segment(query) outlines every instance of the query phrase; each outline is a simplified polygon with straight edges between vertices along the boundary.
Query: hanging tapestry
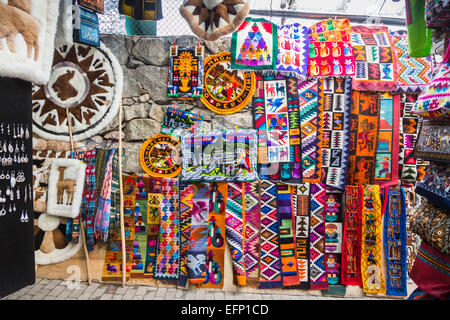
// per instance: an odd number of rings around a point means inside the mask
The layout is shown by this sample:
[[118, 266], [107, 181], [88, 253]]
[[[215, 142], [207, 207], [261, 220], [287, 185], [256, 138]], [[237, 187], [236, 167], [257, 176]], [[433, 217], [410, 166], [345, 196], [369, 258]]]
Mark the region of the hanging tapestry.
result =
[[418, 182], [416, 188], [416, 193], [428, 199], [432, 203], [440, 208], [450, 210], [450, 165], [434, 162], [433, 162], [426, 168], [426, 173], [424, 179]]
[[372, 183], [382, 186], [392, 186], [398, 184], [398, 170], [399, 148], [400, 97], [400, 95], [393, 95], [389, 93], [380, 93], [379, 98], [379, 110], [378, 137], [376, 152], [376, 161], [375, 170]]
[[355, 76], [355, 58], [352, 46], [347, 42], [340, 41], [332, 42], [331, 41], [321, 42], [314, 41], [309, 43], [308, 77], [326, 77], [335, 76], [339, 77], [350, 76]]
[[193, 134], [191, 133], [201, 132], [201, 125], [203, 120], [203, 116], [185, 111], [169, 107], [166, 112], [164, 120], [162, 125], [161, 132], [162, 133], [179, 137], [185, 132]]
[[187, 257], [187, 263], [186, 265], [188, 274], [189, 282], [193, 284], [201, 284], [205, 282], [206, 276], [206, 263], [208, 232], [208, 214], [210, 197], [209, 196], [209, 183], [201, 182], [193, 183], [193, 204], [191, 218], [191, 228], [189, 246]]
[[411, 222], [412, 218], [420, 207], [420, 205], [423, 200], [423, 198], [415, 193], [415, 187], [411, 187], [409, 188], [404, 188], [405, 195], [406, 213], [406, 249], [407, 253], [406, 257], [407, 273], [407, 282], [412, 284], [412, 280], [409, 276], [409, 272], [411, 271], [421, 240], [420, 236], [412, 232], [411, 226]]
[[178, 180], [165, 178], [162, 182], [162, 190], [163, 198], [161, 202], [161, 209], [160, 226], [158, 242], [157, 259], [154, 278], [160, 280], [175, 280], [179, 279], [180, 257], [180, 220], [179, 207]]
[[[155, 268], [157, 259], [156, 260], [156, 255], [158, 244], [159, 229], [161, 216], [161, 203], [163, 199], [162, 188], [162, 178], [158, 178], [142, 177], [141, 181], [138, 176], [136, 198], [138, 198], [137, 193], [139, 193], [141, 198], [147, 198], [147, 243], [145, 264], [144, 277], [149, 278], [154, 277]], [[181, 216], [181, 209], [180, 214]]]
[[238, 112], [246, 106], [251, 101], [255, 88], [255, 77], [254, 73], [249, 71], [233, 70], [231, 67], [231, 57], [229, 52], [222, 52], [216, 55], [211, 55], [206, 58], [204, 64], [204, 85], [203, 96], [200, 98], [202, 103], [211, 110], [219, 114], [230, 114]]
[[103, 14], [104, 12], [104, 0], [77, 0], [77, 3], [80, 5], [96, 11]]
[[180, 231], [180, 277], [178, 283], [179, 286], [185, 287], [188, 281], [187, 260], [187, 255], [189, 250], [189, 246], [191, 235], [191, 217], [193, 209], [193, 194], [194, 188], [192, 184], [180, 183], [179, 192]]
[[319, 86], [324, 88], [318, 99], [323, 109], [323, 124], [322, 157], [323, 183], [330, 187], [336, 188], [341, 190], [345, 188], [347, 177], [350, 137], [352, 91], [351, 86], [352, 80], [349, 78], [342, 78], [335, 77], [324, 79], [318, 79]]
[[[109, 226], [110, 218], [111, 200], [112, 174], [112, 169], [113, 157], [117, 149], [112, 149], [108, 151], [106, 163], [105, 165], [104, 176], [101, 188], [100, 193], [98, 193], [98, 204], [97, 211], [95, 217], [94, 227], [95, 237], [102, 240], [107, 241], [108, 237]], [[131, 207], [131, 210], [134, 210], [134, 207]]]
[[69, 129], [66, 109], [68, 109], [72, 127], [73, 141], [82, 141], [100, 132], [112, 121], [117, 114], [122, 97], [123, 77], [122, 67], [111, 51], [102, 44], [99, 48], [76, 44], [70, 44], [59, 48], [54, 51], [53, 64], [50, 79], [46, 85], [40, 86], [33, 86], [33, 132], [45, 139], [49, 139], [61, 141], [69, 141]]
[[244, 20], [250, 9], [249, 4], [247, 0], [231, 0], [219, 1], [197, 0], [185, 0], [180, 8], [180, 14], [187, 22], [193, 33], [200, 38], [209, 41], [216, 41], [222, 36], [229, 34], [236, 30]]
[[354, 53], [356, 65], [356, 73], [353, 79], [353, 90], [382, 91], [397, 91], [397, 63], [395, 53], [393, 50], [392, 40], [388, 28], [384, 26], [369, 27], [365, 26], [352, 26], [351, 42]]
[[245, 216], [243, 213], [245, 202], [245, 191], [243, 188], [243, 183], [228, 183], [228, 189], [225, 224], [226, 226], [226, 239], [230, 249], [234, 271], [237, 285], [242, 286], [246, 286], [246, 273], [244, 257], [245, 233]]
[[[37, 235], [33, 235], [36, 231], [35, 222], [36, 215], [33, 211], [33, 173], [31, 123], [31, 83], [18, 79], [0, 77], [0, 108], [1, 112], [0, 129], [0, 151], [4, 160], [0, 162], [0, 259], [0, 299], [12, 293], [35, 283], [35, 265], [36, 261], [35, 250], [40, 249], [41, 245], [36, 246]], [[54, 234], [50, 230], [54, 228], [40, 228], [46, 238]], [[20, 161], [14, 161], [18, 156]]]
[[[112, 164], [111, 188], [111, 200], [110, 221], [110, 228], [120, 229], [120, 180], [118, 156], [118, 152], [116, 152], [113, 157]], [[122, 157], [122, 166], [124, 159], [126, 157]], [[100, 150], [96, 150], [97, 153]], [[104, 169], [103, 172], [104, 174]]]
[[323, 113], [322, 105], [318, 103], [318, 96], [323, 89], [323, 85], [319, 87], [317, 80], [310, 80], [303, 82], [298, 82], [299, 103], [300, 109], [301, 135], [302, 163], [302, 176], [303, 182], [316, 183], [321, 183], [322, 148], [322, 127], [323, 123], [322, 119]]
[[309, 260], [310, 262], [310, 217], [309, 213], [310, 209], [310, 186], [309, 182], [304, 184], [300, 184], [292, 187], [295, 192], [291, 195], [296, 198], [296, 204], [297, 208], [294, 210], [295, 224], [294, 222], [295, 229], [295, 233], [297, 268], [300, 284], [295, 288], [306, 289], [310, 289]]
[[244, 183], [244, 194], [245, 230], [244, 237], [245, 235], [244, 248], [244, 259], [246, 274], [247, 284], [258, 284], [259, 280], [259, 275], [260, 269], [259, 265], [260, 255], [260, 212], [259, 191], [260, 193], [259, 181]]
[[6, 2], [4, 1], [0, 3], [0, 28], [2, 31], [0, 35], [0, 62], [0, 75], [6, 77], [23, 79], [41, 85], [47, 83], [50, 77], [52, 67], [51, 63], [54, 47], [54, 41], [59, 11], [59, 0], [47, 0], [43, 1], [31, 0], [23, 1], [15, 0], [11, 0]]
[[154, 177], [173, 178], [178, 176], [181, 172], [180, 155], [178, 149], [179, 141], [177, 138], [164, 134], [160, 133], [146, 140], [140, 149], [139, 158], [141, 168], [151, 176]]
[[228, 130], [226, 131], [211, 131], [206, 133], [192, 134], [186, 134], [181, 139], [181, 148], [183, 155], [182, 159], [183, 163], [181, 177], [181, 181], [201, 181], [220, 182], [253, 181], [258, 179], [257, 166], [257, 137], [256, 130]]
[[435, 66], [434, 57], [430, 56], [426, 57], [420, 57], [416, 58], [409, 56], [407, 31], [399, 30], [391, 33], [392, 40], [397, 59], [398, 91], [408, 93], [420, 93], [431, 80], [431, 74]]
[[228, 183], [216, 183], [214, 182], [209, 184], [209, 211], [208, 234], [207, 246], [206, 267], [206, 277], [201, 287], [214, 288], [223, 288], [224, 280], [224, 272], [225, 236], [225, 215], [227, 200]]
[[277, 65], [278, 45], [278, 30], [275, 24], [263, 18], [246, 18], [245, 20], [232, 35], [231, 44], [231, 69], [250, 70], [254, 71], [261, 70], [275, 70]]
[[74, 42], [96, 47], [100, 46], [100, 35], [98, 14], [94, 11], [81, 7], [82, 6], [72, 5], [72, 26], [73, 42]]
[[291, 186], [286, 184], [278, 183], [278, 192], [277, 199], [279, 226], [279, 239], [281, 260], [281, 264], [283, 287], [287, 287], [300, 284], [300, 279], [298, 275], [296, 255], [296, 246], [295, 235], [293, 231], [291, 192]]
[[175, 97], [180, 100], [190, 100], [202, 97], [203, 87], [203, 68], [204, 48], [203, 46], [191, 47], [180, 47], [175, 45], [170, 47], [168, 87], [168, 97]]
[[379, 112], [378, 94], [373, 92], [353, 91], [352, 96], [351, 121], [350, 142], [350, 152], [348, 169], [347, 174], [347, 185], [363, 185], [371, 183], [375, 169], [375, 160], [377, 145], [378, 122]]
[[137, 187], [142, 180], [141, 177], [136, 177], [137, 186], [136, 184], [135, 202], [134, 213], [135, 230], [133, 244], [133, 257], [131, 267], [131, 277], [144, 277], [146, 264], [148, 241], [148, 205], [148, 198], [146, 192], [145, 194], [141, 193]]
[[386, 294], [390, 295], [403, 296], [407, 296], [407, 287], [406, 278], [407, 280], [406, 251], [406, 211], [405, 196], [403, 188], [395, 186], [386, 188], [384, 195], [385, 199], [384, 210], [384, 251], [386, 259], [387, 270], [386, 279]]
[[347, 185], [345, 191], [344, 209], [345, 211], [343, 236], [342, 249], [342, 266], [341, 264], [342, 275], [341, 280], [343, 285], [357, 285], [362, 287], [361, 272], [361, 262], [362, 220], [363, 190], [362, 186], [353, 186]]
[[362, 235], [361, 258], [361, 274], [364, 293], [373, 293], [386, 294], [386, 288], [383, 276], [383, 270], [381, 265], [382, 261], [382, 256], [383, 236], [381, 211], [380, 188], [378, 185], [364, 185], [363, 190], [362, 221]]
[[442, 28], [444, 29], [449, 27], [450, 15], [450, 0], [425, 0], [425, 24], [427, 28], [438, 28], [436, 29]]
[[310, 42], [317, 41], [321, 42], [328, 41], [336, 41], [351, 42], [351, 27], [349, 19], [345, 18], [339, 19], [331, 19], [322, 20], [313, 24], [308, 31], [309, 35], [308, 35]]
[[260, 183], [260, 239], [261, 243], [260, 250], [260, 260], [259, 289], [280, 288], [283, 286], [281, 270], [281, 258], [279, 244], [279, 229], [277, 205], [277, 184], [268, 180], [261, 180]]
[[438, 251], [444, 254], [449, 254], [450, 250], [450, 219], [448, 215], [449, 211], [441, 208], [435, 205], [426, 199], [425, 199], [414, 215], [411, 219], [410, 224], [412, 232], [418, 235], [426, 242]]
[[135, 0], [131, 1], [127, 0], [119, 0], [118, 7], [119, 13], [127, 16], [137, 20], [151, 20], [149, 21], [159, 20], [163, 18], [162, 5], [162, 0]]
[[442, 120], [422, 121], [421, 131], [420, 129], [417, 142], [415, 145], [414, 154], [415, 158], [421, 158], [426, 160], [442, 162], [450, 162], [450, 145], [448, 142], [450, 135], [450, 130], [449, 121]]
[[253, 97], [252, 104], [253, 123], [253, 127], [257, 130], [258, 138], [258, 163], [268, 163], [268, 145], [266, 120], [265, 107], [265, 102], [264, 83], [263, 78], [260, 74], [255, 74], [256, 82], [255, 93]]
[[[107, 242], [105, 257], [105, 261], [102, 274], [102, 281], [122, 281], [122, 243], [120, 239], [116, 240], [111, 240]], [[130, 278], [131, 267], [132, 257], [133, 256], [132, 249], [133, 241], [128, 239], [125, 241], [126, 251], [126, 281]]]
[[308, 50], [309, 46], [308, 33], [308, 29], [297, 22], [292, 24], [278, 26], [278, 55], [276, 67], [276, 72], [290, 77], [294, 77], [302, 81], [306, 81], [308, 62]]
[[[48, 178], [50, 168], [52, 159], [48, 158], [37, 158], [33, 157], [33, 208], [34, 212], [45, 213], [47, 209]], [[2, 196], [0, 193], [0, 199]]]

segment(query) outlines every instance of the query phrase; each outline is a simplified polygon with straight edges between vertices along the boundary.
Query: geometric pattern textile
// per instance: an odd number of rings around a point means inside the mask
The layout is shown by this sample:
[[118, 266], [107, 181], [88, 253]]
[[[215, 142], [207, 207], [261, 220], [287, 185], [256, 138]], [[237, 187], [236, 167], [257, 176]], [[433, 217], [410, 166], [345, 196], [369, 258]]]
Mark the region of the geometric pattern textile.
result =
[[180, 223], [180, 277], [178, 283], [179, 286], [185, 287], [187, 283], [188, 278], [187, 267], [187, 256], [189, 249], [190, 236], [191, 228], [191, 218], [193, 207], [193, 193], [194, 189], [193, 184], [184, 183], [180, 183], [179, 192], [179, 201]]

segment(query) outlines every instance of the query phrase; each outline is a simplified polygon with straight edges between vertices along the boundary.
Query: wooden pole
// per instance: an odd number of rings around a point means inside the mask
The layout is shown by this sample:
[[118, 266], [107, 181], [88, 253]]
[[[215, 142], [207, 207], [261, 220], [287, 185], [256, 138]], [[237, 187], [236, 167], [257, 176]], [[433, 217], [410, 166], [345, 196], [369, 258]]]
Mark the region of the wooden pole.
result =
[[119, 113], [118, 117], [119, 127], [119, 144], [118, 149], [119, 155], [118, 153], [119, 176], [120, 201], [120, 222], [121, 234], [122, 256], [122, 287], [124, 287], [126, 283], [126, 249], [125, 236], [124, 219], [123, 192], [122, 169], [122, 102], [120, 102], [119, 107]]
[[[87, 271], [88, 285], [92, 284], [91, 283], [90, 263], [89, 256], [87, 248], [85, 232], [84, 228], [84, 224], [82, 220], [82, 216], [80, 213], [80, 225], [84, 251], [86, 264]], [[74, 149], [74, 146], [72, 132], [72, 125], [69, 110], [70, 109], [66, 108], [66, 114], [68, 125], [69, 130], [69, 134], [71, 150], [73, 153]]]

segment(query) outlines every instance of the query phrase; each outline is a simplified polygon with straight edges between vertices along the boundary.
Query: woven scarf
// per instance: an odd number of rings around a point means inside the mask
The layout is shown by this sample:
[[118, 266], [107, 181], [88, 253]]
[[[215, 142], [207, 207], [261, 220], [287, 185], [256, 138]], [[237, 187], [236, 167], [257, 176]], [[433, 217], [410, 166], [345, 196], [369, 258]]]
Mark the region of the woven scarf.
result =
[[260, 239], [261, 243], [260, 262], [259, 289], [280, 288], [283, 286], [281, 270], [281, 260], [279, 242], [279, 229], [277, 205], [277, 184], [268, 180], [260, 180], [260, 218], [261, 228]]
[[355, 76], [355, 56], [351, 44], [347, 42], [337, 41], [333, 42], [329, 41], [323, 42], [310, 42], [309, 47], [308, 74], [309, 77], [326, 77], [335, 76], [339, 77], [350, 76]]
[[308, 47], [309, 43], [308, 36], [308, 29], [297, 22], [289, 25], [278, 26], [278, 56], [277, 60], [276, 71], [287, 76], [294, 77], [302, 81], [306, 80], [308, 63]]
[[377, 185], [365, 185], [363, 188], [362, 225], [361, 269], [363, 289], [364, 293], [374, 293], [385, 294], [386, 290], [385, 282], [383, 276], [383, 270], [381, 265], [382, 261], [383, 232], [382, 227], [382, 216], [380, 194], [380, 187]]
[[108, 150], [100, 149], [96, 149], [95, 167], [96, 169], [96, 196], [97, 194], [96, 201], [95, 210], [99, 209], [98, 208], [99, 196], [101, 189], [103, 185], [104, 174], [105, 170], [106, 162], [108, 154]]
[[206, 277], [204, 282], [200, 287], [215, 288], [223, 288], [224, 280], [224, 275], [225, 233], [225, 215], [227, 199], [227, 193], [228, 183], [210, 183], [209, 188], [209, 211], [208, 234], [207, 247], [206, 270]]
[[353, 90], [393, 91], [397, 91], [397, 72], [395, 52], [393, 50], [392, 40], [388, 28], [384, 26], [369, 27], [365, 26], [352, 26], [351, 41], [355, 57], [356, 67], [356, 73], [353, 79]]
[[415, 259], [417, 254], [417, 251], [420, 245], [421, 239], [418, 235], [412, 232], [411, 227], [411, 219], [416, 214], [416, 210], [420, 208], [420, 203], [424, 200], [419, 196], [415, 192], [415, 187], [409, 188], [404, 188], [405, 195], [406, 215], [406, 246], [407, 254], [406, 258], [407, 272], [407, 282], [412, 283], [409, 273], [411, 270]]
[[230, 248], [234, 270], [236, 277], [236, 283], [241, 286], [246, 286], [246, 274], [244, 258], [245, 228], [245, 216], [243, 212], [244, 211], [245, 191], [243, 188], [243, 183], [229, 183], [228, 186], [227, 205], [226, 210], [226, 218], [225, 222], [226, 226], [226, 239]]
[[310, 27], [308, 31], [309, 35], [308, 36], [310, 41], [317, 41], [321, 42], [326, 41], [337, 41], [350, 42], [351, 31], [351, 27], [349, 19], [331, 19], [322, 20], [315, 23]]
[[265, 102], [264, 83], [263, 78], [260, 74], [256, 74], [256, 86], [254, 95], [252, 101], [253, 127], [257, 130], [258, 136], [258, 163], [268, 163], [268, 148], [266, 119], [265, 106]]
[[344, 205], [345, 210], [344, 217], [344, 223], [342, 247], [342, 264], [341, 268], [342, 272], [341, 281], [343, 285], [358, 285], [362, 288], [361, 269], [361, 262], [362, 216], [363, 194], [363, 190], [362, 186], [346, 186]]
[[112, 165], [113, 157], [115, 153], [116, 149], [111, 149], [108, 154], [104, 173], [104, 177], [102, 186], [99, 198], [98, 209], [95, 218], [95, 222], [94, 226], [95, 236], [98, 239], [102, 239], [107, 242], [109, 225], [111, 202], [111, 189], [112, 169]]
[[386, 259], [387, 270], [386, 277], [386, 294], [390, 295], [403, 296], [407, 296], [407, 277], [406, 254], [407, 256], [406, 245], [407, 238], [406, 231], [406, 211], [405, 196], [403, 188], [395, 186], [393, 187], [385, 188], [384, 219], [384, 251]]
[[283, 287], [293, 286], [300, 284], [297, 267], [295, 235], [293, 230], [292, 213], [291, 186], [286, 184], [278, 183], [278, 192], [277, 199], [279, 226], [279, 238], [281, 258], [282, 273], [283, 283]]
[[110, 228], [120, 229], [120, 189], [119, 178], [120, 180], [119, 171], [118, 152], [116, 152], [113, 157], [112, 164], [112, 169], [111, 192], [111, 201], [110, 220], [109, 224]]
[[431, 80], [431, 74], [435, 66], [434, 59], [432, 56], [416, 58], [410, 56], [408, 50], [408, 37], [406, 31], [401, 30], [391, 33], [392, 40], [397, 59], [398, 91], [408, 93], [420, 93]]
[[303, 182], [316, 183], [321, 183], [322, 148], [322, 117], [323, 113], [322, 106], [318, 102], [318, 96], [323, 87], [318, 86], [317, 80], [310, 80], [303, 82], [298, 82], [299, 103], [300, 109], [301, 137], [302, 161], [302, 176]]
[[193, 207], [193, 193], [194, 189], [193, 184], [184, 183], [180, 183], [179, 194], [180, 230], [181, 228], [180, 239], [180, 277], [178, 283], [179, 286], [185, 287], [187, 283], [188, 279], [187, 262], [187, 257], [189, 249], [189, 245], [191, 234], [191, 218]]
[[379, 111], [378, 94], [373, 92], [353, 91], [352, 96], [351, 122], [350, 143], [350, 149], [349, 164], [347, 174], [347, 185], [362, 185], [369, 184], [373, 179], [375, 164], [375, 158], [377, 146], [378, 121]]
[[189, 249], [187, 256], [187, 263], [186, 265], [188, 274], [189, 282], [193, 284], [200, 284], [204, 282], [206, 277], [206, 258], [207, 250], [208, 228], [209, 193], [209, 183], [201, 182], [197, 182], [193, 184], [193, 205], [191, 217], [191, 227]]
[[380, 93], [379, 106], [378, 141], [376, 151], [376, 164], [374, 170], [373, 180], [371, 183], [380, 185], [381, 186], [391, 186], [398, 185], [398, 170], [399, 148], [399, 133], [400, 111], [400, 95], [393, 95], [389, 93]]
[[178, 179], [162, 179], [162, 190], [163, 198], [161, 202], [161, 213], [159, 234], [156, 266], [154, 278], [160, 280], [179, 280], [180, 260], [180, 218], [179, 209], [178, 186]]
[[341, 190], [345, 188], [346, 183], [350, 141], [350, 124], [352, 95], [351, 84], [352, 82], [350, 78], [328, 78], [326, 79], [318, 79], [319, 87], [323, 86], [323, 90], [318, 99], [323, 109], [323, 124], [322, 157], [323, 183], [330, 187], [336, 188]]

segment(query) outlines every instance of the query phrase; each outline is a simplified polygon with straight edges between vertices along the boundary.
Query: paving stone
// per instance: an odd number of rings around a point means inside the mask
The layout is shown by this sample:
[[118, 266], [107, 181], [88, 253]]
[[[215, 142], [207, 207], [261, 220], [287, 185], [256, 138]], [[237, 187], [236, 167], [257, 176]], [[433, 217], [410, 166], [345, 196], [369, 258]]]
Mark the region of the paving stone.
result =
[[115, 294], [117, 291], [119, 287], [114, 285], [109, 285], [111, 286], [107, 286], [105, 293], [108, 294]]
[[66, 289], [68, 288], [61, 285], [59, 285], [54, 288], [54, 289], [50, 291], [49, 296], [53, 296], [55, 297], [59, 295], [64, 289]]
[[63, 290], [56, 298], [56, 300], [69, 300], [69, 296], [71, 292], [69, 289], [65, 289], [67, 290]]
[[233, 292], [225, 292], [224, 296], [226, 297], [223, 299], [228, 300], [234, 300], [235, 296]]
[[160, 288], [162, 287], [158, 288], [157, 293], [156, 291], [155, 297], [164, 297], [167, 291], [167, 288]]
[[156, 291], [157, 290], [152, 290], [154, 291], [150, 291], [144, 296], [144, 300], [154, 300], [155, 295]]
[[198, 300], [205, 300], [206, 292], [204, 289], [198, 289], [194, 291], [195, 293], [195, 299]]
[[52, 280], [46, 285], [45, 285], [44, 289], [52, 290], [53, 289], [59, 284], [60, 284], [60, 280]]
[[118, 287], [115, 293], [117, 295], [121, 295], [126, 294], [124, 293], [128, 290], [129, 286], [125, 286], [123, 287]]
[[133, 298], [133, 300], [143, 300], [144, 298], [144, 296], [140, 295], [135, 295]]
[[193, 299], [201, 300], [197, 298], [196, 297], [196, 292], [194, 291], [189, 291], [186, 293], [185, 300], [195, 300]]
[[83, 294], [86, 289], [86, 287], [82, 287], [79, 289], [67, 289], [72, 291], [69, 295], [69, 297], [73, 298], [77, 298], [81, 295]]
[[112, 300], [123, 300], [123, 295], [120, 295], [116, 294], [112, 296]]
[[145, 286], [139, 286], [136, 291], [136, 295], [139, 296], [144, 296], [147, 292], [147, 287]]
[[108, 293], [104, 294], [103, 294], [100, 299], [101, 300], [111, 300], [113, 296], [112, 294], [106, 294]]
[[166, 293], [165, 297], [167, 300], [171, 300], [175, 298], [176, 290], [177, 289], [168, 289]]
[[42, 285], [38, 284], [38, 285], [33, 286], [29, 289], [28, 294], [34, 295], [36, 294], [43, 289], [44, 289], [44, 285]]
[[223, 292], [215, 292], [214, 296], [214, 300], [224, 300], [225, 298], [225, 296]]
[[39, 280], [39, 284], [46, 285], [49, 283], [50, 283], [50, 279], [48, 279], [40, 278]]
[[31, 300], [33, 296], [29, 294], [25, 294], [27, 295], [23, 295], [20, 299], [21, 300]]
[[106, 287], [100, 288], [102, 287], [100, 287], [96, 289], [92, 295], [91, 294], [90, 300], [96, 300], [100, 298], [105, 292], [106, 291]]
[[44, 290], [43, 288], [40, 292], [32, 296], [31, 300], [39, 300], [43, 299], [47, 294], [48, 296], [49, 290]]
[[177, 289], [175, 296], [175, 298], [181, 298], [185, 296], [185, 290]]
[[123, 299], [126, 300], [132, 300], [133, 298], [136, 294], [137, 289], [135, 288], [129, 288], [124, 295]]

